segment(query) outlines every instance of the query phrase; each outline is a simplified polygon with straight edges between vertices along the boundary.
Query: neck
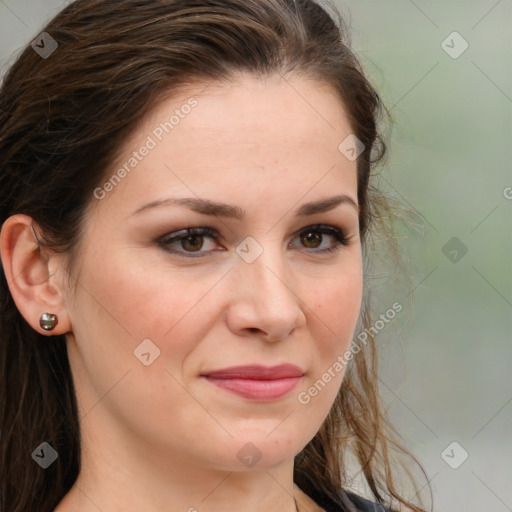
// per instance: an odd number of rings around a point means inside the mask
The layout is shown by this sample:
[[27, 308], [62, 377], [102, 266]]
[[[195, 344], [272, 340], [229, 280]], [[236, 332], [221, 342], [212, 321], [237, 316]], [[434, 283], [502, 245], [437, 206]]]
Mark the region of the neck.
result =
[[100, 510], [122, 510], [126, 512], [213, 512], [220, 512], [227, 509], [248, 512], [305, 512], [303, 493], [293, 483], [293, 458], [271, 469], [236, 471], [206, 468], [202, 465], [174, 457], [164, 458], [162, 454], [149, 452], [147, 445], [127, 447], [109, 440], [99, 438], [89, 441], [88, 450], [83, 450], [81, 471], [73, 487], [54, 512], [96, 512]]

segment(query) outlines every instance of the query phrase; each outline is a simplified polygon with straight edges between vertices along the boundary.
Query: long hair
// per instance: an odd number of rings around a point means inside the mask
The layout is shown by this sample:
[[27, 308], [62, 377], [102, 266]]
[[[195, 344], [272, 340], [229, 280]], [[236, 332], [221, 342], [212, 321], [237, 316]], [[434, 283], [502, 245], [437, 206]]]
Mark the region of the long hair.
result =
[[[374, 183], [372, 169], [386, 156], [386, 146], [378, 124], [387, 111], [350, 47], [347, 29], [339, 13], [334, 16], [314, 0], [77, 0], [69, 4], [44, 27], [46, 56], [28, 43], [6, 73], [0, 91], [0, 225], [10, 216], [21, 212], [33, 218], [42, 229], [42, 244], [55, 251], [68, 253], [70, 269], [76, 257], [88, 205], [93, 201], [93, 191], [104, 181], [123, 144], [158, 101], [184, 86], [204, 81], [229, 79], [241, 71], [261, 77], [278, 74], [283, 78], [297, 74], [334, 86], [347, 112], [352, 131], [365, 147], [357, 162], [359, 223], [362, 247], [367, 258], [373, 234], [392, 233], [393, 205]], [[9, 512], [52, 512], [76, 480], [80, 469], [80, 429], [75, 392], [67, 354], [65, 335], [43, 336], [32, 329], [17, 310], [2, 268], [0, 279], [0, 509]], [[365, 346], [350, 362], [332, 409], [316, 435], [295, 459], [294, 480], [306, 494], [326, 493], [348, 511], [352, 509], [340, 489], [347, 488], [347, 460], [349, 449], [355, 455], [371, 492], [378, 502], [406, 506], [416, 512], [424, 510], [410, 502], [398, 488], [390, 450], [404, 450], [394, 441], [379, 398], [375, 338], [370, 330]], [[45, 440], [61, 455], [46, 471], [33, 462], [30, 453]], [[369, 330], [372, 318], [368, 301], [364, 300], [359, 325]]]

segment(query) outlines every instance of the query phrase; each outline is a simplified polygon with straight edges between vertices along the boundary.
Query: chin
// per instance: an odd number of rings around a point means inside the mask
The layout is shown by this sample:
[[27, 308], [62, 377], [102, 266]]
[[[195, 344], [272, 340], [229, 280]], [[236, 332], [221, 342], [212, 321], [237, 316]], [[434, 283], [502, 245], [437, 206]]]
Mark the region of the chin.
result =
[[262, 429], [255, 428], [253, 432], [249, 429], [244, 430], [243, 434], [236, 435], [224, 444], [218, 452], [218, 461], [225, 461], [222, 468], [236, 471], [259, 470], [271, 469], [282, 464], [293, 460], [314, 435], [314, 433], [301, 432], [299, 437], [297, 428], [286, 428], [279, 432], [279, 422], [274, 422], [273, 430], [268, 428]]

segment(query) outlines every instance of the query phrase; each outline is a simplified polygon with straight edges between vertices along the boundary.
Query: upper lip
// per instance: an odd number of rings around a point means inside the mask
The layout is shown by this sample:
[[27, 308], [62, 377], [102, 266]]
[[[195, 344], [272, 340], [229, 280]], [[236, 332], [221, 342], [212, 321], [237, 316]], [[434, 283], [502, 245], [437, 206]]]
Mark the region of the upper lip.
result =
[[202, 376], [229, 379], [237, 379], [269, 380], [296, 377], [300, 377], [305, 374], [299, 367], [291, 364], [282, 364], [275, 366], [252, 365], [240, 366], [236, 366], [207, 372], [202, 374]]

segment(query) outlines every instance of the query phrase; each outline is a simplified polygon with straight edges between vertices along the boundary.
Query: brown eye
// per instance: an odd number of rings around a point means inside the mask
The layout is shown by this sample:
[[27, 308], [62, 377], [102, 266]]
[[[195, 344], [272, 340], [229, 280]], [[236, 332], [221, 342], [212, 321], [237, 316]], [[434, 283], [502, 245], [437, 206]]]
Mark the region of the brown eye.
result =
[[196, 251], [201, 249], [203, 245], [203, 237], [200, 235], [192, 235], [181, 239], [181, 244], [184, 249], [188, 251]]
[[[311, 249], [313, 253], [326, 253], [338, 251], [343, 246], [348, 246], [348, 241], [342, 230], [333, 226], [323, 225], [315, 225], [302, 230], [299, 235], [301, 246], [306, 249]], [[329, 246], [319, 249], [326, 240], [324, 238], [333, 240], [334, 242]]]
[[310, 231], [302, 235], [301, 239], [306, 247], [311, 248], [315, 248], [319, 246], [317, 245], [320, 245], [322, 241], [322, 235], [318, 233], [315, 233], [311, 231]]
[[204, 228], [190, 228], [174, 233], [165, 236], [158, 240], [158, 244], [168, 252], [188, 257], [202, 257], [213, 251], [211, 250], [202, 250], [205, 245], [205, 239], [211, 239], [211, 248], [215, 247], [215, 243], [219, 238], [217, 232], [210, 228], [206, 227]]

